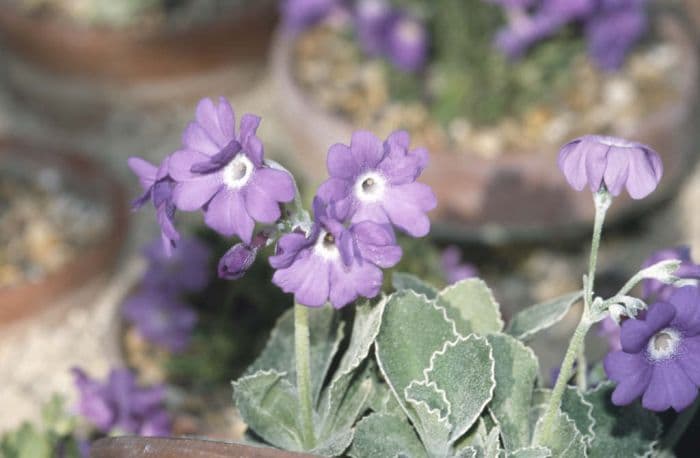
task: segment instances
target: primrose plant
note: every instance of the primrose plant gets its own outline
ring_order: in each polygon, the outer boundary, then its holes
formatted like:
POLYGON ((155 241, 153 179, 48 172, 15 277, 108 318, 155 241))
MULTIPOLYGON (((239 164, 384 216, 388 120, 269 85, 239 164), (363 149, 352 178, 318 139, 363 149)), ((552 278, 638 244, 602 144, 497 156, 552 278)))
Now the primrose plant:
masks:
POLYGON ((428 212, 437 205, 431 188, 417 181, 429 161, 426 149, 412 149, 406 132, 395 132, 383 141, 366 131, 354 132, 349 144, 331 145, 327 159, 329 177, 315 192, 312 217, 303 207, 294 179, 285 168, 264 157, 264 147, 256 132, 261 118, 244 114, 237 131, 234 113, 227 100, 204 100, 197 107, 195 119, 185 130, 181 147, 157 166, 133 157, 129 162, 145 189, 137 205, 152 201, 167 249, 178 249, 175 211, 203 211, 205 223, 218 233, 240 239, 219 261, 219 276, 239 280, 266 246, 275 246, 269 261, 275 271, 271 282, 294 296, 295 306, 280 318, 262 354, 233 385, 235 404, 249 428, 248 441, 325 456, 382 457, 567 457, 648 455, 671 449, 692 417, 700 379, 700 294, 695 283, 700 273, 686 249, 659 252, 610 299, 595 294, 597 256, 605 215, 613 200, 625 189, 634 200, 653 193, 662 176, 661 158, 648 146, 611 137, 585 136, 562 146, 558 164, 572 188, 591 190, 596 210, 589 267, 580 290, 522 310, 506 326, 490 288, 471 269, 442 291, 409 274, 393 272, 391 288, 382 293, 383 271, 396 265, 402 255, 395 230, 416 238, 429 234, 428 212), (526 342, 559 321, 581 300, 581 315, 552 390, 540 382, 538 360, 526 342), (584 339, 592 325, 603 321, 601 339, 610 339, 613 350, 593 371, 586 371, 584 339), (682 413, 664 434, 657 412, 670 408, 682 413), (644 300, 631 295, 638 283, 644 283, 644 300))

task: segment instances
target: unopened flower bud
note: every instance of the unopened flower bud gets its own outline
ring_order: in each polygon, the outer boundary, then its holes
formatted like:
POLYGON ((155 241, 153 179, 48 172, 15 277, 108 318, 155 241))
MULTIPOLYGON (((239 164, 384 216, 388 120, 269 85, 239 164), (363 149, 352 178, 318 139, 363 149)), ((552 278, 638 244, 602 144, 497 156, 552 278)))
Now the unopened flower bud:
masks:
POLYGON ((219 262, 218 267, 218 274, 220 278, 230 280, 236 280, 242 278, 255 261, 257 253, 257 247, 247 245, 243 243, 238 243, 226 252, 219 262))

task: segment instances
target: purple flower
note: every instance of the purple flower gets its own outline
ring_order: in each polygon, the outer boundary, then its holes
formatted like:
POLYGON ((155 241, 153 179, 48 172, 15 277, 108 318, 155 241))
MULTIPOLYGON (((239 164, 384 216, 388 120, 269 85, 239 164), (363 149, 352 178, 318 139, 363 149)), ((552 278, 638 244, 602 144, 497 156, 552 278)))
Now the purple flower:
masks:
POLYGON ((74 367, 73 372, 76 387, 79 393, 79 399, 77 407, 78 413, 84 417, 103 433, 108 434, 135 434, 147 436, 166 436, 170 434, 171 428, 171 422, 164 405, 165 397, 165 387, 161 385, 150 387, 141 387, 137 385, 134 374, 127 369, 113 369, 104 383, 91 378, 82 370, 74 367))
MULTIPOLYGON (((654 252, 642 265, 642 269, 648 267, 665 260, 679 260, 683 262, 674 274, 677 277, 684 279, 695 279, 700 280, 700 266, 693 263, 691 257, 690 248, 686 246, 680 246, 678 247, 665 249, 654 252)), ((676 289, 671 285, 666 284, 654 279, 645 279, 642 284, 642 295, 647 300, 667 300, 676 289)))
POLYGON ((562 25, 562 19, 553 15, 539 13, 531 16, 524 15, 512 22, 509 26, 498 31, 496 35, 495 43, 496 47, 509 57, 514 59, 519 58, 535 43, 556 33, 562 25))
POLYGON ((309 234, 294 232, 283 235, 278 242, 276 255, 270 258, 270 263, 276 270, 272 281, 287 293, 294 293, 296 302, 311 307, 323 306, 328 300, 336 308, 340 308, 361 296, 368 298, 376 297, 381 288, 383 275, 381 269, 392 267, 400 260, 402 252, 395 239, 393 232, 388 228, 369 221, 365 221, 353 224, 347 229, 344 224, 346 214, 340 213, 332 206, 328 207, 317 197, 314 202, 315 223, 309 234))
POLYGON ((128 159, 129 167, 137 176, 144 191, 143 195, 134 201, 133 205, 134 209, 140 209, 149 199, 153 203, 156 213, 157 220, 161 229, 161 236, 163 248, 167 256, 171 255, 172 251, 180 237, 174 226, 175 205, 172 200, 172 193, 174 182, 168 172, 169 157, 158 167, 139 157, 132 157, 128 159))
POLYGON ((620 194, 624 186, 633 199, 641 199, 653 192, 660 180, 663 173, 663 166, 658 153, 646 145, 618 138, 593 135, 587 135, 574 140, 561 147, 558 158, 558 164, 570 185, 579 192, 588 184, 592 192, 596 192, 604 185, 610 193, 616 196, 620 194))
POLYGON ((285 27, 295 32, 305 29, 323 20, 340 4, 340 0, 284 0, 281 4, 281 11, 285 27))
POLYGON ((235 135, 235 117, 232 107, 224 98, 220 98, 218 107, 209 99, 200 100, 196 110, 196 120, 190 123, 183 134, 183 149, 172 154, 169 165, 170 174, 177 183, 173 191, 173 199, 178 209, 185 211, 205 210, 205 223, 224 236, 238 235, 245 243, 251 243, 255 222, 272 224, 281 217, 280 203, 292 201, 295 195, 295 187, 292 177, 285 171, 267 166, 263 161, 264 148, 256 133, 260 121, 259 117, 247 114, 242 117, 239 136, 235 135))
POLYGON ((602 337, 606 338, 608 345, 610 351, 619 351, 622 349, 620 341, 620 327, 612 318, 608 317, 599 323, 598 328, 597 334, 602 337))
POLYGON ((427 59, 428 43, 428 35, 423 23, 416 19, 407 15, 397 15, 388 23, 387 28, 386 46, 385 53, 389 60, 399 69, 409 72, 414 72, 422 69, 425 65, 427 59))
POLYGON ((538 0, 487 0, 487 2, 506 8, 512 9, 515 8, 527 8, 533 6, 538 0))
POLYGON ((471 264, 461 262, 461 250, 456 246, 452 245, 444 249, 441 256, 441 266, 445 277, 448 284, 452 284, 464 279, 472 278, 478 275, 477 269, 471 264))
POLYGON ((172 352, 180 352, 186 348, 197 320, 197 315, 194 310, 171 296, 158 291, 145 289, 129 297, 123 305, 123 313, 126 319, 135 325, 139 332, 146 340, 163 347, 172 352))
POLYGON ((677 289, 671 296, 668 302, 658 302, 650 307, 644 319, 628 319, 621 325, 621 340, 622 350, 608 354, 604 361, 604 368, 609 378, 618 382, 611 399, 615 405, 628 405, 641 395, 643 407, 660 412, 672 407, 678 412, 689 406, 697 396, 700 379, 700 291, 695 287, 690 286, 677 289))
POLYGON ((351 145, 335 144, 328 151, 327 166, 331 177, 319 187, 318 195, 326 202, 333 202, 341 211, 350 215, 353 223, 371 221, 380 224, 391 223, 414 237, 424 236, 429 232, 430 222, 426 213, 436 207, 436 198, 430 187, 415 181, 427 164, 428 154, 425 149, 416 149, 409 152, 410 139, 408 133, 401 131, 393 133, 384 143, 370 132, 358 131, 352 135, 351 145))
POLYGON ((625 3, 629 6, 620 6, 607 8, 589 19, 585 25, 585 33, 588 44, 588 52, 600 68, 607 70, 616 70, 621 67, 627 54, 645 33, 648 27, 648 23, 643 1, 618 2, 625 3))
POLYGON ((180 240, 177 250, 169 258, 159 243, 150 243, 144 247, 143 253, 148 262, 148 268, 143 278, 142 283, 145 287, 172 295, 176 295, 182 292, 190 293, 199 291, 205 287, 209 280, 208 268, 211 254, 209 248, 202 242, 196 238, 188 238, 180 240))
POLYGON ((395 13, 386 0, 359 0, 355 9, 355 26, 360 44, 365 53, 375 56, 384 54, 386 49, 387 37, 387 31, 395 13))

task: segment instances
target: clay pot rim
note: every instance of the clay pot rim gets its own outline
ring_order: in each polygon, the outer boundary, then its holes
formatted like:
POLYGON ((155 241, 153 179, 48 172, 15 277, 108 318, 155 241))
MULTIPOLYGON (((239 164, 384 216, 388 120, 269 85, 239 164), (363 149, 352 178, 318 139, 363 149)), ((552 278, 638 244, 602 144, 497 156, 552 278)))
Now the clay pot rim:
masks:
POLYGON ((0 39, 12 54, 41 69, 58 75, 80 78, 93 78, 115 83, 126 83, 156 81, 161 79, 194 75, 206 70, 224 68, 230 63, 239 64, 260 59, 267 49, 277 16, 274 0, 260 0, 213 17, 209 21, 197 22, 179 27, 162 24, 147 27, 129 26, 122 29, 103 25, 80 24, 59 16, 26 14, 10 4, 0 8, 0 39))
POLYGON ((99 439, 92 444, 90 454, 91 458, 115 458, 129 456, 141 456, 147 452, 148 456, 164 458, 187 457, 237 457, 260 458, 295 458, 314 457, 315 455, 287 451, 265 446, 255 446, 234 442, 226 442, 203 439, 180 437, 147 437, 124 436, 120 437, 111 437, 99 439))
POLYGON ((90 176, 90 183, 100 183, 105 197, 103 203, 109 207, 110 223, 105 233, 83 250, 78 251, 61 267, 46 274, 37 281, 24 281, 12 286, 0 288, 0 299, 2 303, 0 310, 0 326, 28 317, 50 307, 50 302, 61 299, 67 293, 110 271, 118 259, 119 252, 125 241, 128 231, 129 213, 126 203, 126 195, 121 183, 95 161, 83 155, 58 148, 33 143, 15 138, 0 138, 0 158, 20 155, 29 162, 36 162, 40 161, 77 176, 90 176))
MULTIPOLYGON (((490 245, 502 245, 510 243, 535 243, 554 238, 560 241, 568 241, 578 239, 589 232, 592 221, 573 214, 575 219, 560 223, 534 224, 500 224, 482 220, 477 226, 451 218, 433 220, 431 232, 433 238, 464 243, 476 243, 490 245)), ((328 130, 350 134, 354 130, 353 126, 342 117, 326 110, 316 103, 298 83, 291 70, 293 41, 296 37, 280 29, 274 38, 271 65, 276 84, 292 94, 288 96, 304 102, 306 113, 310 117, 324 119, 328 130)), ((666 174, 658 189, 647 198, 635 201, 623 196, 620 203, 613 207, 607 225, 619 224, 637 217, 671 200, 693 169, 687 165, 692 157, 690 149, 685 144, 675 167, 669 167, 675 174, 666 174)), ((657 22, 670 24, 674 30, 661 30, 661 36, 670 36, 670 40, 676 42, 689 58, 685 64, 697 78, 700 71, 700 38, 680 9, 668 8, 657 11, 658 16, 652 19, 657 22)), ((544 149, 534 151, 503 155, 494 160, 484 159, 468 152, 460 153, 474 163, 488 166, 497 169, 501 167, 525 164, 524 158, 540 160, 544 157, 551 159, 544 149)), ((691 101, 686 105, 685 122, 690 115, 696 119, 700 111, 700 88, 695 78, 687 77, 680 91, 688 96, 683 99, 691 101)), ((658 110, 641 119, 638 125, 645 126, 659 118, 659 113, 671 113, 679 109, 672 103, 667 103, 658 110)), ((431 158, 445 158, 452 151, 431 151, 431 158)))

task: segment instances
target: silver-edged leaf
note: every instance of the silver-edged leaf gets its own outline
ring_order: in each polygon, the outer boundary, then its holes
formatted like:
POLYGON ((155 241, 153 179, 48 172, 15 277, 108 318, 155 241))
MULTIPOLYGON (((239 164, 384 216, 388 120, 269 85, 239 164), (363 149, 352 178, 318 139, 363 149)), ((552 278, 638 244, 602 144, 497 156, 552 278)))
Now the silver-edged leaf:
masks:
POLYGON ((458 332, 465 336, 472 332, 481 335, 500 332, 504 325, 499 306, 495 299, 491 290, 482 279, 470 278, 458 282, 447 287, 438 294, 438 303, 446 308, 448 315, 457 325, 458 332))
POLYGON ((355 430, 355 436, 350 448, 347 452, 349 456, 356 458, 394 458, 398 456, 403 456, 409 458, 425 458, 429 457, 413 428, 404 418, 387 414, 373 413, 359 421, 355 430))
POLYGON ((527 308, 516 314, 509 323, 506 329, 507 333, 521 340, 527 340, 535 334, 540 331, 548 328, 559 322, 568 312, 575 303, 582 298, 582 291, 567 294, 546 302, 534 305, 527 308))
POLYGON ((394 272, 392 275, 392 286, 396 291, 411 290, 419 294, 423 294, 429 299, 434 299, 438 294, 438 290, 415 275, 401 272, 394 272))

